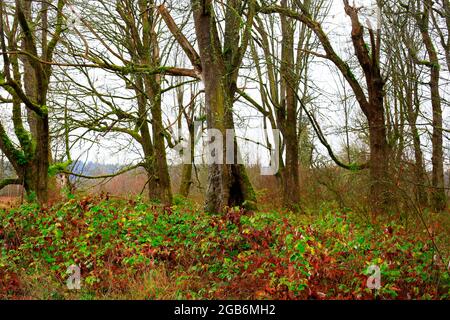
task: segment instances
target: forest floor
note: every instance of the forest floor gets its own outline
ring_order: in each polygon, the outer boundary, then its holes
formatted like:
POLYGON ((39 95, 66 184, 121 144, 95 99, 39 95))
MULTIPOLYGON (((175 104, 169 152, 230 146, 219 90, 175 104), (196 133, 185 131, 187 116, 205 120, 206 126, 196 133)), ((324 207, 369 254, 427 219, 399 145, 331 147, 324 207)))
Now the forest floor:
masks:
POLYGON ((412 214, 388 219, 373 224, 363 215, 337 209, 330 205, 317 210, 313 213, 301 215, 273 210, 253 213, 231 208, 225 215, 205 214, 197 204, 180 198, 172 208, 148 204, 139 200, 115 200, 100 196, 72 199, 44 210, 31 203, 14 209, 0 209, 0 299, 450 299, 450 279, 448 267, 450 248, 449 215, 424 213, 427 229, 412 214), (77 264, 81 269, 81 290, 69 290, 67 286, 67 268, 77 264), (367 287, 370 266, 379 266, 381 273, 381 288, 372 290, 367 287))

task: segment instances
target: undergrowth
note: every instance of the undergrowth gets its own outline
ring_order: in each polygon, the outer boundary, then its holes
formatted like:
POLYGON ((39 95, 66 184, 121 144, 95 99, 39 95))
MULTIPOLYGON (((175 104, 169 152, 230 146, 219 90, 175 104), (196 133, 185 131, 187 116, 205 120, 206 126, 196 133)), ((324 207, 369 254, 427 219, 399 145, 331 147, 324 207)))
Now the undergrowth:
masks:
POLYGON ((448 236, 437 221, 431 239, 429 232, 417 224, 414 229, 398 222, 367 223, 351 212, 344 212, 331 208, 321 210, 315 215, 297 215, 280 211, 250 212, 232 208, 224 215, 205 214, 195 203, 180 199, 171 207, 150 204, 137 200, 113 200, 103 197, 84 197, 56 205, 48 210, 28 203, 16 209, 0 211, 0 298, 5 299, 449 299, 448 236), (81 290, 67 289, 67 268, 73 264, 81 268, 81 290), (381 269, 381 289, 367 288, 368 267, 374 265, 381 269))

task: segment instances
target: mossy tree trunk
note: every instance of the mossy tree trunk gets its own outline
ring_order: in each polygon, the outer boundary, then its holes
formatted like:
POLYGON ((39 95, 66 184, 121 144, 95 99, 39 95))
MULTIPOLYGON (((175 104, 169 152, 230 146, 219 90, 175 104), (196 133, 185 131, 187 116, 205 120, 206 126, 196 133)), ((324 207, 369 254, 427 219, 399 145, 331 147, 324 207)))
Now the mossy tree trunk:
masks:
MULTIPOLYGON (((192 0, 194 20, 202 72, 202 78, 205 87, 207 122, 208 129, 218 129, 226 138, 226 129, 235 129, 233 117, 233 105, 237 88, 237 79, 244 53, 247 47, 251 29, 255 6, 254 1, 250 1, 245 6, 243 1, 237 0, 227 1, 227 6, 225 10, 225 30, 222 44, 219 37, 213 4, 211 0, 202 1, 192 0), (242 15, 247 15, 247 20, 242 40, 240 36, 242 15)), ((229 164, 223 159, 223 164, 210 164, 209 169, 205 209, 209 212, 222 212, 225 207, 240 206, 245 206, 249 208, 254 208, 256 203, 256 197, 252 186, 248 178, 244 165, 238 163, 238 148, 236 138, 234 138, 234 164, 229 164)), ((226 143, 224 142, 223 154, 226 155, 226 143)))
MULTIPOLYGON (((166 204, 172 204, 172 190, 166 156, 165 131, 162 118, 161 99, 162 91, 161 84, 162 76, 158 74, 134 73, 132 85, 136 94, 138 105, 138 117, 136 118, 129 114, 125 115, 136 123, 136 131, 132 131, 132 137, 139 142, 142 147, 144 158, 143 166, 147 173, 149 196, 150 200, 156 200, 166 204)), ((158 35, 156 29, 155 5, 153 0, 139 0, 135 1, 117 1, 116 10, 127 27, 121 38, 134 64, 148 66, 155 69, 160 67, 158 35), (139 16, 135 16, 135 10, 141 12, 139 16)))
POLYGON ((189 140, 190 146, 189 150, 190 154, 189 153, 190 163, 184 163, 182 170, 180 187, 179 192, 181 196, 187 197, 189 196, 190 190, 193 183, 192 178, 194 164, 195 148, 195 127, 193 121, 188 121, 189 140))
MULTIPOLYGON (((437 211, 441 211, 445 209, 447 205, 447 200, 445 188, 444 173, 443 140, 443 118, 441 98, 439 86, 440 86, 440 60, 430 30, 430 25, 432 21, 433 0, 423 0, 419 6, 423 9, 414 15, 416 19, 428 57, 429 61, 416 61, 420 64, 427 65, 430 69, 430 93, 432 108, 432 125, 433 129, 432 136, 432 201, 433 208, 437 211)), ((447 13, 448 11, 448 0, 447 2, 447 13)))
MULTIPOLYGON (((154 177, 154 184, 149 188, 154 188, 157 199, 166 204, 172 204, 172 195, 171 184, 167 162, 166 153, 165 134, 165 130, 162 118, 162 111, 161 107, 162 91, 161 84, 162 76, 158 74, 144 76, 145 92, 150 106, 151 122, 154 150, 154 169, 153 173, 154 177)), ((142 39, 143 50, 140 54, 141 62, 154 68, 160 67, 160 62, 158 36, 155 29, 157 24, 154 6, 154 1, 144 0, 139 0, 139 6, 142 14, 143 41, 142 39)))
POLYGON ((381 38, 381 31, 369 30, 370 43, 366 43, 364 36, 364 28, 359 20, 358 9, 350 5, 348 0, 344 0, 345 13, 350 17, 352 28, 352 43, 360 66, 363 72, 367 88, 367 93, 363 86, 356 78, 350 66, 336 52, 320 23, 315 20, 308 8, 303 5, 299 5, 297 10, 275 5, 264 6, 257 8, 260 12, 268 14, 277 13, 299 20, 314 32, 326 53, 317 55, 332 61, 350 85, 361 109, 365 115, 369 124, 370 144, 370 174, 371 182, 369 198, 372 212, 375 216, 386 211, 389 206, 390 198, 389 153, 389 147, 386 135, 384 101, 384 80, 381 75, 380 64, 381 38))
POLYGON ((15 145, 0 122, 0 148, 5 154, 15 170, 18 177, 15 184, 22 184, 30 197, 34 195, 41 204, 47 203, 49 194, 49 169, 51 161, 49 122, 49 113, 47 105, 47 96, 52 69, 51 64, 42 64, 39 60, 52 61, 53 54, 63 29, 63 17, 62 12, 65 1, 59 0, 56 5, 56 26, 49 41, 49 29, 48 16, 49 6, 47 2, 41 4, 40 33, 35 32, 38 28, 33 21, 31 11, 34 1, 16 0, 14 20, 21 29, 6 30, 7 26, 4 22, 4 12, 2 7, 1 30, 1 43, 4 68, 0 75, 0 84, 12 97, 12 120, 19 145, 15 145), (18 50, 19 45, 26 54, 19 59, 16 55, 8 54, 8 50, 18 50), (30 131, 26 130, 22 118, 22 109, 25 105, 30 131), (38 54, 38 39, 41 44, 41 55, 38 54), (21 73, 23 67, 23 78, 21 73))

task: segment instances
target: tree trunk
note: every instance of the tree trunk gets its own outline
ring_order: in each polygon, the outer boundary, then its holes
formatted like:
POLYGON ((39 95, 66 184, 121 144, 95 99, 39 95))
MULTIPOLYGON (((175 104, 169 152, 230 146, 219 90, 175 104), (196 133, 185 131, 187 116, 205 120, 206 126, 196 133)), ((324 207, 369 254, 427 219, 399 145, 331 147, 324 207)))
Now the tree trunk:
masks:
POLYGON ((152 127, 154 144, 155 170, 155 186, 159 195, 159 199, 165 204, 172 204, 172 197, 171 184, 167 162, 166 155, 166 149, 164 131, 162 120, 161 102, 161 98, 159 94, 156 94, 151 108, 152 120, 152 127))
POLYGON ((445 190, 444 175, 443 146, 443 121, 439 88, 439 65, 432 67, 431 80, 430 86, 431 86, 432 105, 433 113, 433 123, 432 146, 432 184, 433 188, 432 193, 432 201, 435 210, 440 211, 444 210, 447 203, 445 190))
POLYGON ((189 196, 190 190, 192 183, 192 174, 194 161, 195 149, 195 129, 193 123, 189 123, 189 135, 190 141, 189 139, 190 147, 190 163, 183 164, 180 187, 179 192, 182 196, 187 197, 189 196))
MULTIPOLYGON (((159 201, 167 205, 172 203, 172 195, 170 179, 166 156, 166 148, 161 106, 161 75, 135 73, 133 84, 137 98, 139 118, 135 122, 139 132, 138 137, 134 137, 141 145, 144 156, 144 162, 143 166, 146 171, 148 178, 147 182, 149 199, 159 201)), ((158 36, 155 29, 157 25, 154 1, 140 0, 131 5, 126 2, 119 2, 116 9, 127 26, 123 39, 124 43, 132 59, 133 63, 157 68, 161 67, 160 62, 158 36), (135 4, 141 14, 134 16, 135 4)))
MULTIPOLYGON (((171 184, 166 154, 165 131, 162 118, 161 99, 162 92, 161 87, 161 75, 145 75, 144 81, 148 102, 150 103, 151 123, 152 128, 154 155, 154 185, 149 188, 154 188, 159 200, 166 205, 172 204, 172 195, 171 184)), ((154 9, 149 10, 150 7, 154 7, 154 1, 145 1, 141 0, 139 4, 140 9, 143 13, 143 42, 145 51, 140 54, 144 61, 156 68, 160 66, 160 62, 158 36, 155 29, 157 24, 154 16, 150 14, 154 9)))
MULTIPOLYGON (((46 204, 49 199, 49 177, 48 172, 50 164, 51 155, 50 146, 49 123, 48 115, 39 116, 34 112, 27 109, 27 121, 29 125, 32 138, 35 144, 35 151, 29 165, 23 167, 25 183, 25 189, 30 199, 35 197, 40 204, 46 204)), ((23 59, 23 80, 25 92, 29 99, 41 106, 45 106, 47 101, 46 92, 48 88, 48 83, 49 75, 45 74, 46 79, 40 79, 46 85, 43 92, 39 87, 37 81, 38 73, 31 60, 32 58, 25 56, 23 59)), ((33 23, 31 12, 32 1, 22 1, 23 11, 29 24, 33 23)), ((24 51, 28 51, 28 45, 25 40, 22 45, 24 51)))
POLYGON ((290 132, 283 134, 285 139, 286 149, 286 163, 282 171, 283 191, 283 203, 286 208, 293 209, 297 210, 299 205, 300 197, 299 174, 299 152, 298 137, 292 128, 290 128, 290 132))
POLYGON ((426 207, 428 204, 428 198, 426 188, 426 173, 423 159, 423 153, 421 147, 421 141, 419 131, 417 127, 417 119, 420 106, 418 102, 413 104, 413 101, 419 101, 417 87, 416 83, 413 90, 406 89, 406 105, 407 121, 411 128, 411 132, 412 136, 414 152, 415 162, 414 175, 415 173, 415 192, 416 200, 421 207, 426 207), (416 104, 416 110, 412 107, 416 104))
MULTIPOLYGON (((284 142, 286 149, 286 162, 282 172, 282 177, 283 205, 287 208, 297 210, 300 199, 299 172, 299 141, 297 131, 297 107, 296 90, 298 90, 298 81, 295 74, 294 51, 294 35, 295 31, 291 20, 281 14, 281 25, 283 41, 282 42, 282 60, 280 70, 282 86, 282 108, 279 110, 277 118, 281 126, 284 142)), ((283 7, 287 7, 287 1, 283 0, 281 3, 283 7)))
POLYGON ((411 129, 413 137, 414 152, 415 160, 415 166, 416 188, 416 199, 421 207, 426 207, 428 204, 428 199, 426 189, 425 187, 426 183, 426 175, 424 167, 423 158, 423 153, 421 148, 421 144, 420 137, 416 124, 412 122, 411 129))
MULTIPOLYGON (((384 90, 385 83, 382 78, 378 63, 372 63, 370 70, 366 70, 366 78, 368 89, 368 106, 365 108, 369 125, 370 157, 370 199, 373 216, 384 213, 389 210, 392 199, 392 183, 389 170, 389 161, 391 154, 387 138, 387 132, 385 115, 384 98, 385 95, 384 90)), ((354 39, 355 46, 359 43, 354 39)))
MULTIPOLYGON (((236 87, 237 74, 235 69, 240 66, 227 65, 222 53, 211 1, 204 1, 192 0, 195 26, 202 68, 202 76, 205 88, 207 121, 208 129, 218 129, 226 138, 226 129, 234 129, 233 112, 233 104, 236 87)), ((238 152, 236 138, 234 138, 234 164, 211 164, 209 168, 205 210, 209 212, 222 212, 226 207, 243 206, 253 210, 256 202, 256 197, 243 165, 236 163, 238 152)), ((223 154, 226 155, 226 143, 223 143, 223 154)), ((228 42, 229 46, 236 45, 228 42)))
POLYGON ((372 212, 375 216, 384 212, 389 208, 390 191, 389 170, 389 150, 388 143, 386 139, 386 131, 384 115, 380 111, 380 114, 374 115, 369 121, 370 147, 370 200, 372 212))
POLYGON ((367 99, 360 87, 354 92, 362 110, 366 116, 369 124, 370 156, 370 192, 369 196, 371 205, 372 213, 374 217, 385 212, 389 209, 391 202, 391 181, 389 169, 389 160, 391 153, 387 138, 387 134, 384 103, 385 92, 384 91, 385 82, 381 74, 380 64, 381 42, 381 30, 376 31, 369 29, 370 41, 370 47, 366 42, 364 36, 364 29, 359 20, 357 8, 350 6, 348 0, 344 0, 345 11, 352 21, 352 40, 356 55, 360 65, 364 73, 367 86, 368 95, 367 99))
POLYGON ((37 118, 36 125, 37 129, 36 146, 36 154, 33 163, 32 167, 33 167, 32 172, 37 178, 36 194, 38 201, 42 204, 48 202, 49 180, 49 176, 48 172, 50 163, 50 140, 49 129, 48 116, 37 118))
POLYGON ((172 200, 170 181, 168 177, 168 168, 166 164, 164 138, 161 134, 161 125, 158 125, 159 121, 162 121, 161 116, 160 104, 150 102, 151 106, 153 142, 148 121, 148 100, 152 98, 155 100, 153 90, 148 89, 152 84, 153 79, 145 79, 138 75, 135 82, 139 116, 138 125, 141 138, 140 142, 144 155, 144 168, 146 171, 148 179, 147 183, 148 189, 149 201, 158 200, 165 204, 171 204, 172 200), (163 151, 163 157, 160 156, 163 151), (159 140, 157 135, 160 135, 159 140), (143 93, 147 90, 146 94, 143 93))
MULTIPOLYGON (((225 159, 221 159, 223 163, 219 164, 212 164, 209 166, 208 181, 205 210, 209 212, 222 212, 225 207, 243 206, 249 209, 254 209, 256 201, 256 196, 247 175, 244 165, 237 163, 238 148, 236 138, 234 138, 234 164, 225 164, 225 159)), ((205 88, 208 129, 218 129, 225 138, 227 129, 234 129, 234 122, 232 118, 232 102, 234 97, 234 93, 233 89, 224 90, 225 86, 221 80, 224 76, 215 74, 214 67, 204 65, 203 70, 211 70, 211 72, 204 72, 205 76, 205 88)), ((226 154, 227 145, 224 140, 223 145, 223 155, 226 154)))
POLYGON ((444 210, 447 204, 445 189, 444 174, 443 147, 443 122, 441 100, 439 88, 440 76, 440 68, 439 57, 430 34, 429 27, 430 20, 433 3, 431 0, 424 0, 423 5, 423 14, 418 20, 419 26, 421 33, 422 39, 427 51, 429 59, 428 65, 431 70, 431 75, 430 84, 433 119, 432 150, 432 203, 435 210, 440 211, 444 210))
POLYGON ((143 83, 141 78, 137 77, 136 85, 139 89, 137 94, 139 118, 138 125, 140 132, 141 139, 140 144, 141 144, 144 156, 144 168, 147 174, 148 180, 146 184, 148 187, 148 192, 149 200, 159 199, 159 193, 156 187, 154 172, 155 172, 154 159, 154 149, 149 127, 147 119, 148 116, 146 103, 147 101, 146 97, 142 94, 143 90, 143 83))

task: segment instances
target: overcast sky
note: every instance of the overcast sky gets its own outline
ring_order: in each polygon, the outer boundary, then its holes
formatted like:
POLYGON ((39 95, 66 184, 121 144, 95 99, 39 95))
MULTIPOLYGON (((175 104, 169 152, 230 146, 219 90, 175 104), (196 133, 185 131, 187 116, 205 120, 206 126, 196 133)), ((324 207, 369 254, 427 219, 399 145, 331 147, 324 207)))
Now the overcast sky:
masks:
MULTIPOLYGON (((316 57, 310 66, 310 85, 319 91, 314 92, 316 97, 314 104, 320 107, 315 113, 328 139, 336 150, 342 147, 343 135, 336 132, 343 128, 345 122, 342 102, 338 96, 343 90, 349 90, 348 85, 344 89, 340 84, 339 74, 334 68, 330 69, 329 64, 316 57)), ((130 144, 126 138, 111 139, 109 135, 99 139, 100 144, 96 145, 87 144, 75 147, 73 151, 75 159, 81 156, 80 160, 104 163, 125 164, 139 160, 140 148, 134 144, 130 144)), ((343 56, 349 58, 353 53, 350 36, 350 22, 343 9, 342 0, 333 0, 329 14, 325 19, 323 25, 337 51, 343 56)), ((237 129, 237 135, 265 144, 265 139, 262 130, 262 116, 253 109, 238 102, 234 108, 239 119, 245 120, 242 129, 237 129)), ((96 68, 90 72, 100 89, 112 91, 122 94, 126 94, 123 81, 111 74, 96 68)), ((240 140, 240 146, 243 156, 251 163, 262 162, 267 165, 269 158, 269 154, 265 148, 253 143, 240 140)), ((164 96, 163 110, 165 115, 165 124, 172 123, 176 117, 176 111, 173 94, 169 93, 164 96)), ((372 26, 377 26, 379 15, 376 9, 375 0, 357 0, 355 4, 367 7, 365 18, 370 20, 372 26)), ((357 104, 352 103, 348 105, 352 118, 357 117, 360 112, 357 104)), ((256 82, 248 92, 256 100, 260 101, 256 82)), ((444 102, 443 106, 447 129, 450 116, 448 104, 444 102)), ((176 164, 180 159, 176 152, 169 152, 169 161, 176 164)), ((442 72, 443 82, 449 84, 449 72, 442 72)), ((84 8, 74 7, 75 11, 81 15, 86 14, 84 8)), ((446 164, 449 165, 449 150, 445 149, 446 164)), ((318 141, 315 141, 319 152, 325 154, 318 141)), ((2 112, 3 124, 8 123, 4 118, 10 114, 2 112)), ((427 104, 423 106, 424 111, 432 108, 427 104)), ((80 83, 87 83, 80 77, 76 77, 80 83)), ((187 102, 190 98, 188 91, 185 96, 187 102)), ((444 144, 448 146, 449 140, 444 138, 444 144)), ((352 139, 356 139, 356 135, 352 135, 352 139)), ((422 140, 428 145, 429 141, 422 140)), ((430 116, 431 112, 424 112, 430 116)), ((444 99, 448 98, 445 92, 444 99)), ((348 91, 348 96, 353 94, 348 91)), ((429 159, 429 151, 426 155, 429 159)))

